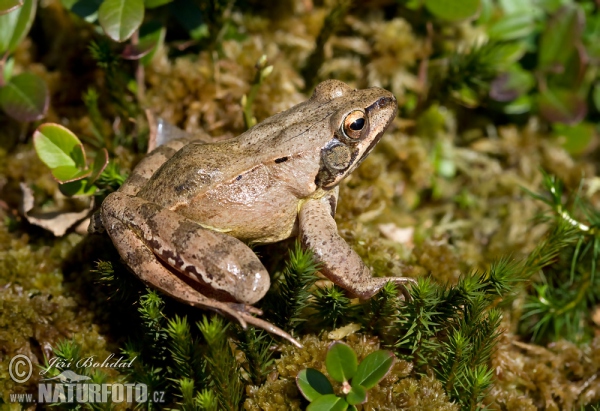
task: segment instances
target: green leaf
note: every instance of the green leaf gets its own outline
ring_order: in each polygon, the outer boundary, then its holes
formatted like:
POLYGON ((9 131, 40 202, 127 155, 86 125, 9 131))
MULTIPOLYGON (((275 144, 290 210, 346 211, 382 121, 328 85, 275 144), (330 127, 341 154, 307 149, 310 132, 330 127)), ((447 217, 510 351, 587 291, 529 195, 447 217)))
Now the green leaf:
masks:
POLYGON ((156 53, 164 43, 165 38, 166 34, 166 28, 162 25, 157 22, 149 22, 147 25, 143 26, 140 31, 140 43, 153 44, 153 46, 149 53, 144 56, 140 59, 140 63, 146 67, 151 61, 156 53))
POLYGON ((357 368, 357 358, 355 352, 347 344, 337 341, 330 345, 329 349, 326 356, 326 367, 329 374, 333 379, 339 382, 342 382, 350 380, 356 372, 357 368))
POLYGON ((491 25, 488 30, 488 33, 490 40, 501 41, 507 41, 514 40, 526 37, 534 32, 535 26, 535 22, 530 14, 524 13, 516 13, 505 16, 491 25))
POLYGON ((353 405, 362 404, 366 402, 367 398, 367 392, 365 388, 359 385, 353 385, 350 391, 346 397, 347 404, 353 405))
POLYGON ((144 4, 147 9, 151 9, 165 5, 172 2, 174 0, 144 0, 144 4))
POLYGON ((425 6, 435 16, 445 20, 454 21, 463 20, 473 16, 478 12, 480 5, 480 0, 425 0, 425 6))
POLYGON ((595 128, 594 124, 586 122, 582 122, 576 125, 570 126, 558 123, 554 125, 554 134, 564 138, 563 146, 570 154, 575 155, 581 154, 587 149, 595 134, 595 128))
POLYGON ((538 102, 540 113, 545 119, 551 122, 558 122, 568 124, 575 124, 582 120, 587 113, 587 106, 585 100, 573 90, 565 89, 547 89, 540 93, 538 98, 538 102))
POLYGON ((0 0, 0 15, 6 14, 17 9, 18 8, 23 6, 23 0, 0 0))
POLYGON ((315 401, 311 402, 307 408, 307 411, 345 411, 348 407, 348 403, 342 398, 338 397, 334 394, 328 394, 319 397, 315 401))
POLYGON ((166 30, 159 21, 151 21, 141 26, 139 34, 138 45, 128 44, 125 48, 122 54, 124 59, 133 60, 141 60, 142 64, 146 64, 150 62, 156 51, 164 41, 166 30))
POLYGON ((119 42, 123 42, 131 37, 135 31, 139 28, 143 20, 144 14, 144 5, 143 0, 105 0, 100 7, 98 19, 105 33, 112 39, 119 42))
POLYGON ((391 369, 395 361, 395 356, 391 351, 381 350, 377 350, 365 357, 359 365, 355 376, 352 382, 352 386, 357 385, 370 389, 380 382, 391 369))
POLYGON ((88 184, 88 179, 83 179, 61 184, 59 184, 59 191, 66 196, 70 197, 77 195, 84 195, 86 196, 93 195, 97 188, 94 184, 88 184))
POLYGON ((12 78, 4 87, 0 88, 0 107, 10 116, 18 120, 23 122, 39 120, 46 114, 49 99, 47 87, 43 79, 32 73, 23 73, 12 78))
POLYGON ((4 55, 7 52, 12 53, 17 46, 29 31, 35 15, 37 0, 24 0, 23 6, 6 14, 0 15, 0 56, 4 55))
POLYGON ((78 138, 68 129, 60 125, 52 123, 46 123, 38 127, 33 136, 33 141, 36 152, 38 156, 49 168, 54 169, 60 167, 72 167, 82 169, 86 169, 86 162, 85 153, 82 145, 78 138))
POLYGON ((102 173, 108 164, 109 162, 109 157, 108 152, 106 148, 102 148, 96 155, 94 162, 92 166, 92 170, 91 174, 89 178, 90 183, 94 183, 102 173))
POLYGON ((322 395, 333 394, 333 388, 326 376, 317 370, 309 368, 299 372, 296 378, 296 382, 299 389, 303 396, 308 400, 312 402, 322 395))
POLYGON ((561 8, 553 17, 546 26, 541 38, 540 43, 538 63, 538 68, 542 70, 560 71, 563 70, 569 59, 576 50, 576 45, 580 40, 583 28, 585 24, 585 16, 582 9, 578 5, 572 4, 561 8))
POLYGON ((92 171, 91 169, 85 169, 81 170, 76 167, 72 166, 61 166, 52 169, 52 175, 58 182, 62 183, 66 183, 82 179, 90 175, 92 171))

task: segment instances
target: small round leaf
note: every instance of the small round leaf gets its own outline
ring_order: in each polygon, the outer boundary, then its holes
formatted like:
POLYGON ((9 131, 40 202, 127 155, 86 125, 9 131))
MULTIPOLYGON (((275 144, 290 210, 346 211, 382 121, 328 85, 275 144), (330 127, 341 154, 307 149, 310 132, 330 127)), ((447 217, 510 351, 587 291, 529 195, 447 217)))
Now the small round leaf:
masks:
POLYGON ((395 362, 395 356, 391 351, 381 350, 377 350, 365 357, 359 365, 355 376, 352 382, 352 386, 359 385, 367 389, 371 388, 381 381, 390 370, 395 362))
POLYGON ((98 19, 103 29, 106 34, 115 41, 122 42, 130 38, 133 34, 140 26, 143 20, 144 14, 144 5, 143 0, 106 0, 100 5, 98 19))
POLYGON ((480 0, 425 0, 425 6, 435 16, 444 20, 455 21, 463 20, 473 16, 478 12, 480 5, 480 0))
POLYGON ((348 407, 348 403, 342 398, 338 397, 334 394, 328 394, 319 397, 315 401, 311 402, 307 408, 307 411, 345 411, 348 407))
POLYGON ((48 90, 45 82, 39 77, 31 73, 23 73, 12 78, 4 87, 0 88, 0 107, 10 116, 19 121, 27 122, 41 119, 46 114, 49 99, 48 90))
POLYGON ((86 169, 86 159, 82 144, 76 136, 68 129, 60 125, 52 123, 45 123, 38 127, 33 136, 33 141, 36 152, 38 156, 49 168, 54 169, 61 167, 71 167, 79 169, 86 169))
POLYGON ((350 391, 346 397, 347 404, 353 405, 362 404, 366 402, 367 398, 367 392, 365 388, 359 385, 353 385, 350 391))
POLYGON ((0 15, 9 13, 10 12, 17 9, 18 8, 23 6, 23 0, 0 0, 0 15))
POLYGON ((357 358, 355 352, 346 344, 338 341, 331 344, 326 356, 326 367, 329 374, 333 379, 339 382, 342 382, 350 380, 356 372, 357 368, 357 358))
POLYGON ((307 400, 312 401, 323 395, 333 394, 333 388, 326 376, 317 370, 309 368, 299 372, 296 378, 297 385, 300 391, 307 400))
POLYGON ((12 53, 17 46, 29 31, 30 28, 35 16, 37 0, 24 0, 22 6, 6 14, 0 15, 0 56, 4 55, 7 52, 12 53))

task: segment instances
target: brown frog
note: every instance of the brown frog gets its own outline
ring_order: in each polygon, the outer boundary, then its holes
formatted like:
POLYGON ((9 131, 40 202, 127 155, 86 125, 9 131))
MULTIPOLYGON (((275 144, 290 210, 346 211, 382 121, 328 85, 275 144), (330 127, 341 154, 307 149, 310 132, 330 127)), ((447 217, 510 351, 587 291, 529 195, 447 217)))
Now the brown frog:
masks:
MULTIPOLYGON (((380 88, 356 90, 339 81, 329 80, 319 84, 309 100, 271 117, 235 138, 210 144, 198 136, 176 138, 159 147, 143 159, 120 189, 106 198, 101 207, 101 221, 123 259, 142 281, 180 301, 196 306, 211 309, 234 318, 244 326, 248 323, 277 334, 300 346, 291 336, 273 325, 252 315, 262 312, 251 306, 264 296, 270 285, 270 275, 246 243, 271 243, 299 235, 304 247, 312 250, 323 274, 336 284, 364 300, 373 296, 389 281, 395 282, 407 297, 405 284, 414 280, 402 277, 384 278, 373 277, 368 267, 338 234, 334 217, 338 196, 338 184, 355 169, 374 147, 396 115, 397 101, 391 93, 380 88)), ((161 133, 173 134, 173 129, 161 133)))

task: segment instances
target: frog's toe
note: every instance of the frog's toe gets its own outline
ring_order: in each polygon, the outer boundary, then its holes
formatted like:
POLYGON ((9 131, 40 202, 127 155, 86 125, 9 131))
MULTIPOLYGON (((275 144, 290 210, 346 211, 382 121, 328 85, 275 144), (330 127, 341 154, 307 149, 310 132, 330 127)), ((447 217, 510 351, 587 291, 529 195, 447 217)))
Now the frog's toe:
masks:
POLYGON ((247 329, 247 324, 249 324, 273 334, 281 337, 287 340, 298 348, 302 348, 302 345, 288 333, 265 320, 252 316, 252 314, 262 315, 263 311, 250 305, 237 303, 219 303, 223 306, 227 306, 228 310, 226 312, 219 307, 220 310, 228 314, 240 323, 243 329, 247 329))
POLYGON ((399 290, 402 294, 404 296, 404 300, 407 301, 411 301, 412 299, 410 292, 406 284, 415 285, 417 284, 417 281, 414 279, 406 277, 397 277, 393 278, 388 278, 388 281, 389 280, 396 284, 399 290))

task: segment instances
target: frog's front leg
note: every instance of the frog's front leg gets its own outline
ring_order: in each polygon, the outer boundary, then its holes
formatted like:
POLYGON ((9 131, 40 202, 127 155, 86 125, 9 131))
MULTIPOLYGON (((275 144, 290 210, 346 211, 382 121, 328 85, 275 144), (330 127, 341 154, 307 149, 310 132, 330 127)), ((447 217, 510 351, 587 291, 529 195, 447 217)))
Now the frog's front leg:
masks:
POLYGON ((270 279, 266 270, 253 252, 242 242, 228 235, 205 229, 194 222, 148 201, 119 192, 109 194, 102 205, 101 214, 103 224, 122 258, 140 279, 147 284, 184 303, 213 310, 233 317, 245 328, 248 323, 282 337, 300 347, 299 343, 287 333, 264 320, 251 316, 262 312, 250 305, 260 299, 269 288, 270 279))
POLYGON ((373 277, 370 270, 356 253, 338 234, 337 226, 333 217, 336 203, 335 192, 320 199, 309 200, 302 205, 299 214, 299 223, 302 242, 305 247, 313 251, 316 260, 321 266, 320 271, 333 282, 343 288, 362 299, 368 299, 374 295, 389 281, 396 283, 406 299, 411 298, 405 284, 410 283, 415 283, 414 279, 403 277, 373 277))

